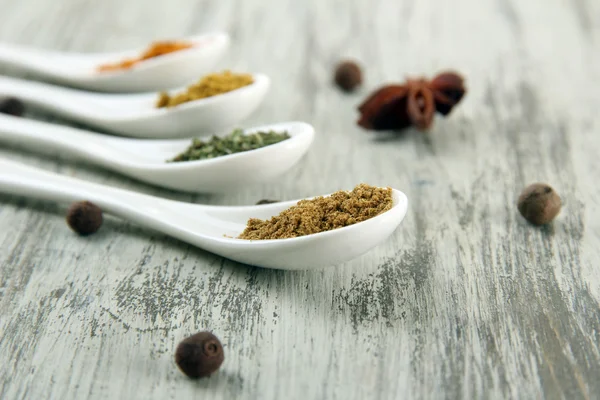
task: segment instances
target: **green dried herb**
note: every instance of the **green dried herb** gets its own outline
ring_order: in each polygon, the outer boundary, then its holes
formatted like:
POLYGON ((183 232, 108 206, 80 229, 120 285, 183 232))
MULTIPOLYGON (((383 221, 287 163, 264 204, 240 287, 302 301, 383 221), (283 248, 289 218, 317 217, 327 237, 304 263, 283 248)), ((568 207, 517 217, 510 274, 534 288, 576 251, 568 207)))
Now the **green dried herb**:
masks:
POLYGON ((167 162, 176 162, 209 159, 217 157, 256 149, 277 143, 290 138, 288 132, 277 132, 273 131, 261 132, 257 132, 250 134, 244 134, 243 129, 237 129, 226 136, 222 137, 214 136, 206 142, 196 138, 192 140, 192 143, 188 149, 167 162))

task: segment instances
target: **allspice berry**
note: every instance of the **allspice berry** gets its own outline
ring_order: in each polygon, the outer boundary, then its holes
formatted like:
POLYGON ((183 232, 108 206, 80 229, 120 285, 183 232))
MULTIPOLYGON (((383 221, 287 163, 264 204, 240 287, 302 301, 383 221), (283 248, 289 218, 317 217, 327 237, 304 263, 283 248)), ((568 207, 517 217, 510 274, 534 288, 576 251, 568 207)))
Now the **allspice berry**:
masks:
POLYGON ((175 357, 175 361, 180 370, 186 375, 191 378, 198 378, 207 377, 219 369, 224 359, 224 354, 222 345, 218 338, 210 332, 204 331, 195 334, 187 338, 180 342, 176 350, 175 357))
POLYGON ((71 205, 68 210, 66 219, 68 224, 71 229, 81 235, 88 235, 94 233, 99 229, 103 222, 102 210, 96 205, 88 201, 82 201, 80 202, 76 202, 71 205))
POLYGON ((16 116, 22 116, 25 110, 24 104, 19 100, 15 98, 9 97, 11 98, 0 99, 0 113, 5 114, 16 116))
POLYGON ((531 223, 537 225, 543 225, 552 221, 559 214, 562 204, 561 199, 554 189, 545 183, 534 183, 524 189, 518 199, 518 209, 522 216, 531 223))
POLYGON ((347 92, 351 92, 362 83, 362 72, 359 66, 355 62, 351 61, 344 61, 339 63, 335 71, 334 80, 338 87, 347 92))
POLYGON ((278 200, 264 199, 260 200, 255 204, 257 205, 270 204, 279 202, 278 200))

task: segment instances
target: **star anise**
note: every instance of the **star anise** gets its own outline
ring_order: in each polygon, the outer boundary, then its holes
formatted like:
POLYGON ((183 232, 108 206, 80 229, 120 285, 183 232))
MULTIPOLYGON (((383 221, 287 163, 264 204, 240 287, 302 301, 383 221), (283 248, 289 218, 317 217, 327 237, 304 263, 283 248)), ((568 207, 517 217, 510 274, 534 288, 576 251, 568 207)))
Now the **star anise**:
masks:
POLYGON ((404 85, 387 85, 377 90, 368 97, 358 108, 361 115, 357 123, 361 127, 371 130, 397 130, 412 126, 420 130, 426 130, 431 126, 436 111, 445 116, 449 114, 454 106, 461 100, 466 91, 462 78, 459 74, 452 72, 444 72, 439 74, 431 81, 422 78, 418 79, 408 79, 404 85))

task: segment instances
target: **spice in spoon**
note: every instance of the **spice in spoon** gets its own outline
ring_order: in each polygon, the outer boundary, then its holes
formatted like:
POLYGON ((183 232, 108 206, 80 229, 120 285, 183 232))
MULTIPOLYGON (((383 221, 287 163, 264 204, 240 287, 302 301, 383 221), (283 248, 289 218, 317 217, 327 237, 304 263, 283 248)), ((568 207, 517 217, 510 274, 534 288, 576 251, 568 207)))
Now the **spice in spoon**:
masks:
POLYGON ((247 134, 241 129, 236 129, 229 134, 223 137, 214 136, 209 140, 205 142, 196 138, 192 140, 192 144, 183 152, 168 162, 176 162, 208 159, 256 149, 274 144, 290 138, 288 132, 262 131, 247 134))
POLYGON ((208 74, 202 78, 196 83, 190 86, 183 92, 170 95, 166 92, 159 93, 159 97, 156 104, 156 108, 169 108, 177 106, 183 103, 214 96, 235 90, 251 84, 255 81, 251 74, 242 73, 237 74, 227 70, 223 72, 208 74))
POLYGON ((308 200, 301 200, 295 205, 268 220, 263 220, 252 218, 248 221, 247 226, 238 239, 259 240, 293 238, 336 229, 355 224, 369 219, 391 209, 393 204, 392 189, 375 187, 364 184, 358 184, 351 192, 343 191, 338 191, 327 197, 319 197, 308 200))
POLYGON ((152 43, 139 57, 126 59, 116 63, 105 64, 98 67, 98 71, 103 72, 129 69, 143 61, 177 51, 193 47, 192 43, 180 41, 161 41, 152 43))

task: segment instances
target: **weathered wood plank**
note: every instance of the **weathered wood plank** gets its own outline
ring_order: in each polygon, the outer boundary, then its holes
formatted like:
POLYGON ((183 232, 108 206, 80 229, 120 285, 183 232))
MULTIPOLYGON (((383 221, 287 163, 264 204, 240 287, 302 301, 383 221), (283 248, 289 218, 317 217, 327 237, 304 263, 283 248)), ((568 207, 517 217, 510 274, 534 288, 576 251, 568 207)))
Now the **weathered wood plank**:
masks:
POLYGON ((1 195, 0 203, 0 398, 172 398, 257 399, 550 398, 591 399, 600 397, 600 217, 597 156, 600 152, 600 88, 600 3, 593 0, 401 1, 316 1, 270 0, 230 3, 211 0, 158 2, 1 0, 0 40, 73 51, 94 51, 125 48, 159 38, 221 28, 233 34, 233 46, 222 66, 265 72, 274 80, 268 99, 247 124, 297 119, 313 123, 319 133, 311 150, 297 167, 276 181, 227 195, 186 195, 153 188, 81 163, 41 156, 2 146, 0 155, 81 178, 176 199, 211 204, 251 204, 262 198, 291 199, 350 188, 361 181, 400 188, 409 196, 410 210, 404 223, 387 243, 351 263, 322 271, 285 272, 256 269, 237 264, 111 217, 99 233, 86 239, 71 234, 63 220, 65 206, 1 195), (400 135, 366 133, 355 126, 355 106, 378 84, 420 74, 432 75, 445 67, 464 72, 470 93, 448 119, 438 119, 429 135, 410 130, 400 135), (201 329, 212 329, 225 343, 226 360, 220 372, 208 380, 190 382, 174 368, 173 351, 181 337, 201 329), (552 184, 564 198, 565 209, 552 227, 537 230, 521 221, 514 203, 524 185, 539 180, 552 184), (357 95, 342 95, 331 86, 332 65, 347 55, 365 64, 366 85, 357 95))

